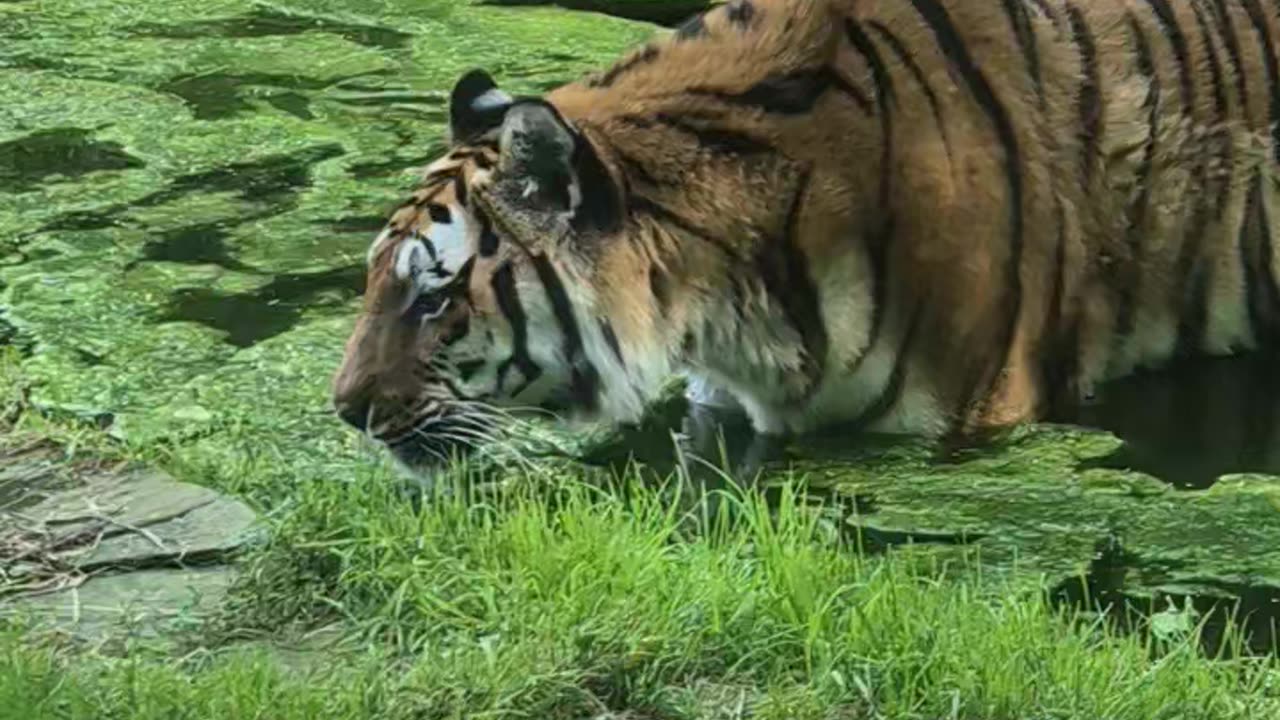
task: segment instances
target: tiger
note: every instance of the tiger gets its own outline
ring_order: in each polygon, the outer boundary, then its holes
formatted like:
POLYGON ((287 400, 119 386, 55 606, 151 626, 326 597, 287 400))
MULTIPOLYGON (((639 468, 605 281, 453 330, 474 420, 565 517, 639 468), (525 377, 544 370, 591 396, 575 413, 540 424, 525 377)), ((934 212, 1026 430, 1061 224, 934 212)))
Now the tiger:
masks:
POLYGON ((337 414, 410 468, 431 469, 502 434, 509 407, 555 408, 573 417, 634 424, 672 378, 687 377, 694 400, 733 405, 762 437, 784 437, 832 428, 933 438, 972 437, 1050 418, 1061 409, 1096 400, 1104 383, 1181 360, 1272 348, 1280 330, 1275 214, 1280 160, 1280 7, 1275 0, 730 0, 632 49, 615 63, 540 95, 509 94, 481 67, 463 72, 449 93, 446 146, 368 249, 365 297, 331 387, 337 414))

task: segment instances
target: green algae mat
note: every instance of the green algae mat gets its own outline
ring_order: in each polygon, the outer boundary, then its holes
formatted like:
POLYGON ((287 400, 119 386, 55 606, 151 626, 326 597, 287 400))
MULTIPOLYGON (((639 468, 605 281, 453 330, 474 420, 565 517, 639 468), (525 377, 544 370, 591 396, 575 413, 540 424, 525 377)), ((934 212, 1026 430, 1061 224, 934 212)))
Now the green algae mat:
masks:
MULTIPOLYGON (((469 3, 462 0, 299 0, 265 3, 243 0, 21 0, 0 5, 0 339, 19 351, 26 401, 49 415, 90 421, 129 447, 164 447, 188 461, 192 482, 211 482, 266 512, 287 512, 290 489, 320 478, 335 482, 383 461, 331 417, 326 390, 362 292, 364 250, 391 207, 413 185, 419 167, 441 150, 448 89, 463 71, 481 64, 513 92, 540 92, 604 63, 652 35, 700 4, 663 0, 469 3), (273 477, 256 474, 271 455, 273 477)), ((1242 601, 1262 629, 1275 617, 1280 594, 1280 484, 1278 394, 1233 363, 1155 389, 1136 382, 1116 390, 1120 411, 1094 418, 1105 431, 1049 426, 1022 431, 990 448, 947 456, 910 442, 805 440, 765 466, 772 480, 804 476, 847 506, 840 522, 872 548, 945 560, 975 556, 993 571, 1071 600, 1083 593, 1156 603, 1189 601, 1207 612, 1214 600, 1242 601), (1161 419, 1190 435, 1157 431, 1161 419)), ((642 440, 605 429, 571 437, 543 427, 532 434, 563 453, 618 459, 669 436, 677 421, 669 417, 642 440)))

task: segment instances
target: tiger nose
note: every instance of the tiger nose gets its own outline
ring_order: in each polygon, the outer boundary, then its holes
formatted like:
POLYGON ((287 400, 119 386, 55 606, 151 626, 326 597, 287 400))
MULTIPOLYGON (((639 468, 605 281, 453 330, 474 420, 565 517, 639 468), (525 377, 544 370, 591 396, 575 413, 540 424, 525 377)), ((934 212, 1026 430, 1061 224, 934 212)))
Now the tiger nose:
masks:
POLYGON ((370 396, 361 394, 348 398, 335 398, 334 406, 339 418, 349 425, 362 432, 367 429, 372 403, 370 396))
POLYGON ((332 401, 334 409, 341 420, 360 431, 365 431, 369 425, 373 402, 373 395, 370 384, 363 382, 352 382, 341 374, 336 378, 332 393, 332 401))

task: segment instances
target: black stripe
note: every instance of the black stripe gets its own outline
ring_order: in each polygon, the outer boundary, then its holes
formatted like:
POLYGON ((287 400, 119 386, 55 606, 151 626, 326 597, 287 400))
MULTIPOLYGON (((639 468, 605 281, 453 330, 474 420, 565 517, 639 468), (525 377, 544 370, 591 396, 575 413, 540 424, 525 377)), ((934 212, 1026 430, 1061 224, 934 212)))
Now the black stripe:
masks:
POLYGON ((1056 13, 1054 8, 1049 4, 1048 0, 1031 0, 1032 4, 1048 19, 1052 22, 1055 28, 1061 29, 1061 20, 1056 13))
POLYGON ((830 67, 822 66, 785 74, 773 74, 740 93, 732 93, 717 89, 698 87, 688 89, 689 94, 712 97, 732 105, 747 107, 771 114, 793 115, 810 112, 820 97, 832 88, 839 89, 854 100, 868 114, 871 108, 870 101, 856 88, 846 82, 830 67))
POLYGON ((1273 270, 1271 229, 1263 194, 1263 177, 1256 173, 1252 179, 1238 241, 1241 258, 1245 273, 1249 315, 1255 336, 1263 346, 1271 346, 1276 340, 1280 325, 1277 321, 1277 313, 1280 309, 1280 293, 1273 270))
POLYGON ((1084 178, 1088 183, 1092 178, 1097 164, 1101 122, 1100 83, 1096 44, 1083 13, 1075 4, 1067 3, 1067 12, 1073 40, 1079 49, 1084 76, 1080 85, 1078 115, 1081 126, 1082 160, 1084 178))
POLYGON ((767 292, 782 309, 788 321, 800 336, 805 352, 804 371, 810 382, 810 389, 816 387, 824 372, 828 346, 828 337, 822 315, 820 298, 809 271, 808 262, 799 244, 801 215, 810 184, 811 173, 807 170, 800 175, 787 215, 783 237, 765 241, 757 258, 757 269, 767 292))
POLYGON ((951 152, 940 105, 936 94, 918 64, 904 45, 888 28, 878 21, 870 21, 866 25, 877 34, 888 46, 898 59, 908 70, 924 92, 945 146, 949 160, 951 152))
POLYGON ((1194 85, 1191 73, 1189 52, 1185 37, 1177 21, 1176 14, 1166 0, 1147 0, 1172 48, 1176 65, 1178 70, 1182 109, 1183 114, 1191 115, 1194 111, 1195 104, 1194 85))
POLYGON ((1268 121, 1271 132, 1274 162, 1280 163, 1280 72, 1277 68, 1276 50, 1268 28, 1266 16, 1263 10, 1256 0, 1240 0, 1250 19, 1263 54, 1263 62, 1270 98, 1268 121))
POLYGON ((872 318, 864 350, 849 370, 850 374, 855 373, 859 370, 878 340, 886 313, 886 307, 888 292, 888 272, 889 249, 892 246, 896 224, 891 214, 886 220, 880 232, 866 239, 872 285, 872 318))
MULTIPOLYGON (((975 64, 945 9, 935 0, 912 0, 912 4, 931 29, 941 49, 993 124, 1005 155, 1004 162, 1009 195, 1007 200, 1010 230, 1009 258, 1005 273, 1006 296, 1004 304, 1009 314, 998 342, 1007 356, 1014 339, 1021 309, 1022 285, 1020 274, 1024 226, 1022 207, 1023 183, 1019 145, 1013 125, 1006 109, 999 101, 986 78, 975 64)), ((984 371, 987 377, 982 380, 972 397, 985 397, 996 380, 1000 366, 984 371)))
POLYGON ((774 152, 775 148, 767 140, 742 131, 714 126, 707 122, 701 122, 689 117, 677 117, 667 113, 657 113, 650 115, 628 115, 620 117, 619 120, 635 127, 646 129, 650 129, 660 125, 676 130, 693 138, 699 146, 720 154, 751 155, 774 152))
MULTIPOLYGON (((1179 354, 1196 354, 1201 346, 1207 315, 1207 269, 1202 261, 1204 231, 1209 219, 1209 213, 1203 202, 1195 202, 1187 232, 1183 232, 1175 264, 1174 277, 1177 296, 1178 336, 1176 350, 1179 354)), ((1214 194, 1225 195, 1225 191, 1214 194)))
POLYGON ((1228 119, 1228 102, 1224 80, 1223 69, 1216 49, 1210 24, 1199 2, 1193 2, 1191 6, 1205 49, 1210 71, 1210 77, 1213 88, 1214 105, 1216 119, 1220 124, 1228 119))
POLYGON ((493 229, 492 224, 487 214, 477 208, 475 214, 480 230, 479 234, 478 253, 481 257, 490 257, 497 253, 500 243, 500 239, 493 229))
POLYGON ((1128 211, 1130 224, 1127 235, 1127 241, 1131 254, 1120 266, 1121 277, 1114 279, 1113 285, 1118 295, 1116 314, 1115 333, 1124 338, 1133 331, 1134 312, 1142 255, 1142 239, 1150 198, 1150 179, 1159 124, 1160 86, 1159 78, 1155 72, 1150 43, 1136 17, 1131 13, 1127 15, 1128 27, 1136 50, 1138 70, 1148 80, 1149 88, 1144 104, 1148 111, 1148 122, 1150 134, 1145 144, 1143 157, 1136 172, 1135 184, 1138 189, 1138 196, 1128 211))
POLYGON ((444 224, 452 224, 452 219, 451 214, 449 210, 446 206, 435 203, 428 203, 427 208, 429 217, 433 223, 444 224))
POLYGON ((588 87, 599 88, 605 88, 614 84, 621 76, 638 67, 653 61, 658 57, 659 53, 657 46, 653 45, 646 45, 643 49, 635 53, 616 64, 604 73, 596 77, 590 78, 585 82, 588 87))
POLYGON ((570 223, 572 228, 580 234, 593 233, 608 234, 614 232, 621 227, 624 213, 619 188, 590 141, 580 133, 575 133, 573 154, 571 160, 578 184, 581 202, 574 210, 570 223))
POLYGON ((1038 51, 1035 33, 1025 7, 1020 0, 1002 0, 1002 6, 1011 23, 1017 42, 1022 53, 1037 96, 1043 101, 1044 95, 1038 51))
POLYGON ((512 356, 500 364, 497 371, 497 391, 501 392, 509 369, 514 364, 523 376, 522 385, 509 394, 514 397, 541 375, 541 369, 528 355, 528 326, 527 317, 521 304, 515 282, 514 269, 509 261, 497 268, 490 283, 500 310, 507 320, 512 330, 512 356))
POLYGON ((601 333, 606 343, 612 352, 620 365, 625 369, 626 365, 619 342, 611 324, 608 319, 600 318, 598 321, 601 333))
POLYGON ((912 313, 901 339, 890 376, 885 386, 875 401, 861 413, 854 423, 855 427, 865 427, 882 418, 897 404, 904 388, 910 348, 915 338, 922 312, 918 306, 912 313))
POLYGON ((1247 84, 1239 41, 1225 0, 1211 0, 1215 16, 1224 42, 1235 79, 1237 95, 1241 104, 1243 114, 1248 117, 1248 99, 1247 84))
POLYGON ((453 189, 459 205, 466 207, 468 198, 468 192, 465 180, 460 173, 454 178, 453 185, 453 189))
POLYGON ((1184 292, 1178 328, 1177 355, 1191 358, 1200 354, 1208 318, 1209 286, 1209 273, 1207 268, 1202 265, 1197 265, 1192 270, 1190 280, 1184 292))
POLYGON ((1070 391, 1074 384, 1078 361, 1078 327, 1073 318, 1068 320, 1069 309, 1064 301, 1068 273, 1066 250, 1068 240, 1065 211, 1061 201, 1057 200, 1055 204, 1055 220, 1057 227, 1053 268, 1055 272, 1040 350, 1041 356, 1041 369, 1045 394, 1043 401, 1047 415, 1053 415, 1069 398, 1070 391))
POLYGON ((558 274, 545 254, 532 255, 532 263, 547 295, 562 333, 562 353, 570 368, 570 402, 575 406, 590 410, 597 409, 599 398, 599 373, 583 351, 581 335, 572 307, 571 302, 558 274))
POLYGON ((669 305, 670 299, 670 291, 669 282, 665 274, 660 268, 655 265, 651 265, 648 274, 650 290, 660 311, 664 314, 669 305))
POLYGON ((887 210, 890 202, 892 167, 892 131, 891 106, 898 103, 891 78, 875 46, 856 23, 850 19, 845 19, 845 34, 853 47, 864 59, 870 69, 875 90, 882 136, 881 143, 879 194, 880 207, 887 210))
POLYGON ((1216 216, 1222 219, 1227 209, 1229 173, 1234 164, 1233 144, 1230 136, 1224 127, 1229 118, 1229 103, 1223 70, 1210 21, 1198 0, 1193 0, 1192 9, 1199 29, 1209 65, 1214 98, 1215 119, 1219 126, 1215 130, 1219 155, 1223 165, 1224 178, 1216 184, 1216 191, 1210 194, 1214 199, 1216 216))
POLYGON ((720 239, 695 226, 668 208, 654 200, 643 195, 633 194, 629 199, 630 211, 647 215, 661 225, 670 225, 686 233, 715 247, 728 258, 732 260, 739 260, 737 252, 720 239))
POLYGON ((748 0, 731 0, 725 7, 726 16, 730 24, 737 26, 739 28, 745 28, 749 27, 755 15, 756 10, 753 4, 748 0))
POLYGON ((460 166, 454 166, 433 170, 427 173, 423 180, 423 185, 430 186, 450 178, 457 179, 460 175, 460 166))

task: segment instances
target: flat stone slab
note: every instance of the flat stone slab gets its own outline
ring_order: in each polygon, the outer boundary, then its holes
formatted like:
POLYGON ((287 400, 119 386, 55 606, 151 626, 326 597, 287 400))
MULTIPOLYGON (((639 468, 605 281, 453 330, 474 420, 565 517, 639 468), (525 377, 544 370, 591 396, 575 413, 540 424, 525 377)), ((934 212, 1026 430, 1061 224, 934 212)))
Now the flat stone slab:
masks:
POLYGON ((150 624, 215 607, 235 573, 227 561, 230 553, 257 538, 261 530, 255 513, 244 503, 201 486, 180 482, 153 468, 69 456, 52 443, 9 437, 0 439, 0 597, 0 615, 29 612, 56 625, 82 634, 97 635, 128 620, 150 624))
POLYGON ((147 636, 159 635, 167 625, 216 611, 234 577, 234 571, 229 565, 197 568, 164 568, 94 576, 81 584, 45 594, 22 596, 0 604, 0 617, 22 615, 32 618, 41 624, 67 630, 85 639, 99 639, 124 632, 147 636))

